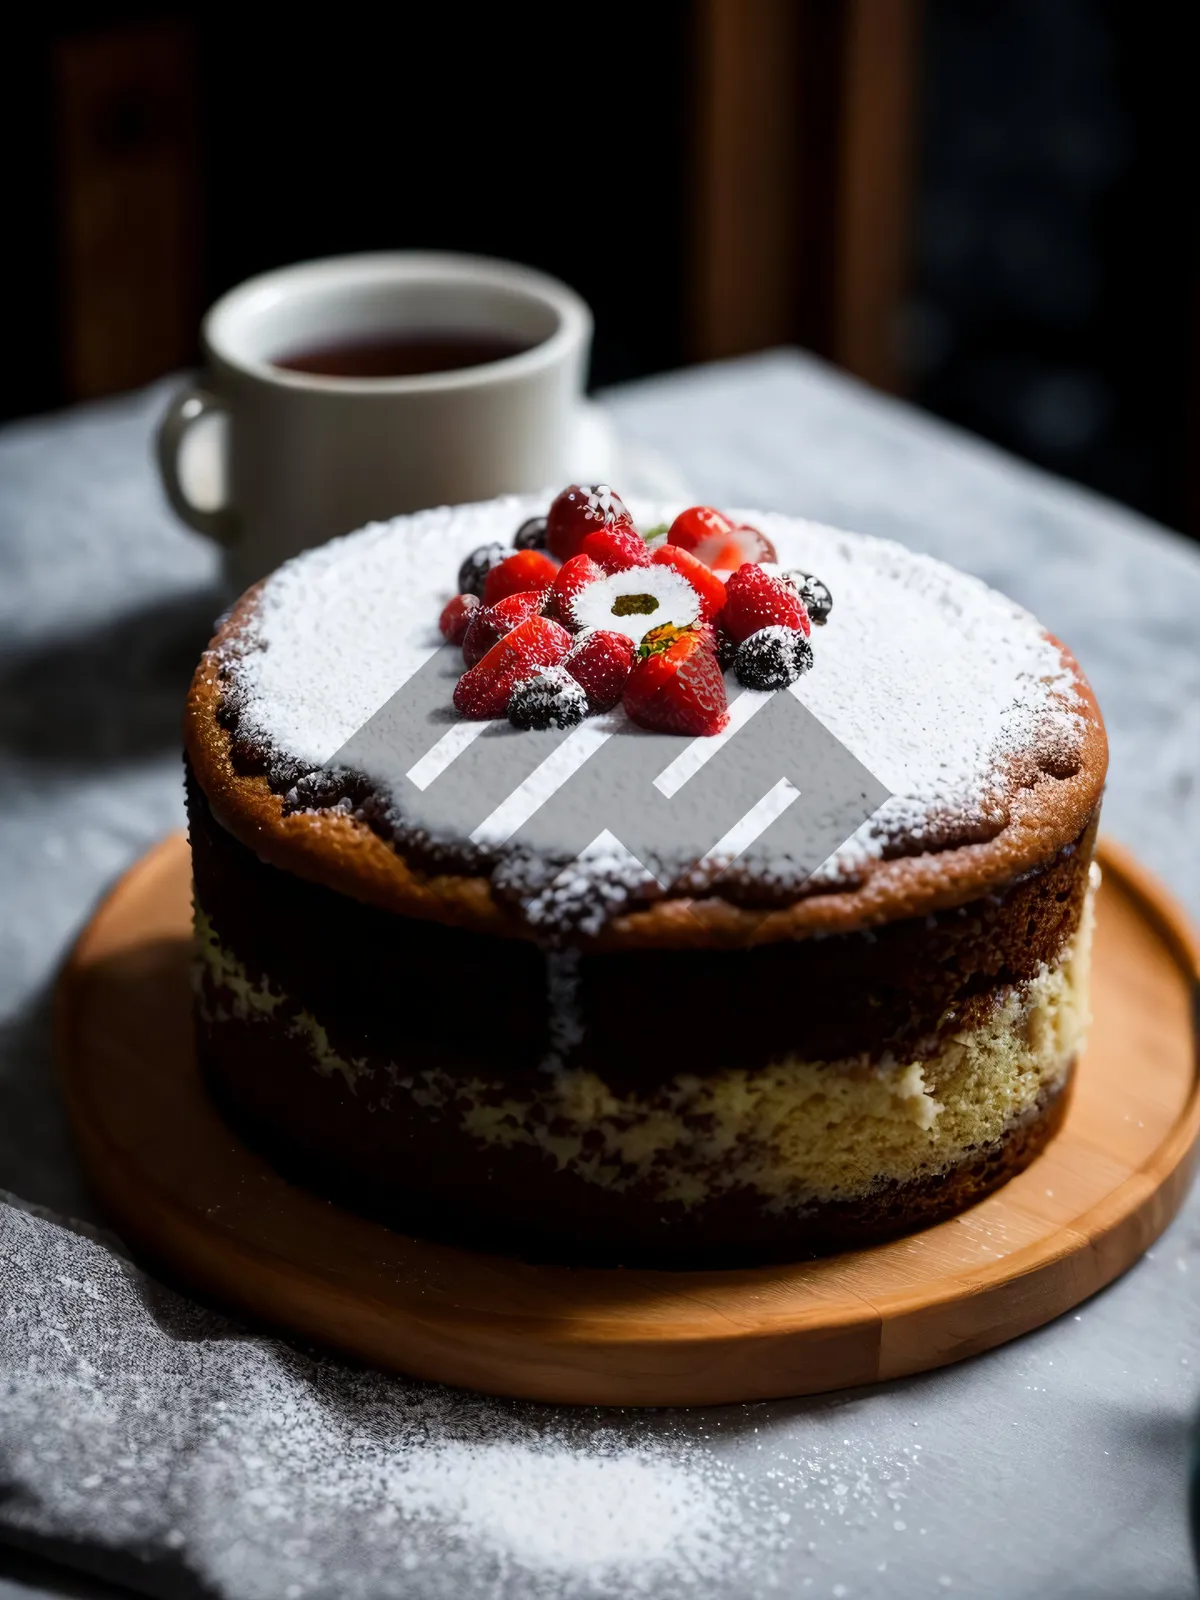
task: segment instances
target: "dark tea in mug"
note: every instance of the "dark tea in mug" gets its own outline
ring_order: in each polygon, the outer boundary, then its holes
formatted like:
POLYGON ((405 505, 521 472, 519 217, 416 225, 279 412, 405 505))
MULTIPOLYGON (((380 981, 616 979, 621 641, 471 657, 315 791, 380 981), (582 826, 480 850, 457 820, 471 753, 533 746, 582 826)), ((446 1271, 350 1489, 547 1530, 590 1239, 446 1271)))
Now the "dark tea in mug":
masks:
POLYGON ((533 346, 498 334, 447 330, 424 330, 310 345, 276 358, 272 364, 282 369, 320 376, 384 379, 445 372, 485 365, 521 354, 533 346))

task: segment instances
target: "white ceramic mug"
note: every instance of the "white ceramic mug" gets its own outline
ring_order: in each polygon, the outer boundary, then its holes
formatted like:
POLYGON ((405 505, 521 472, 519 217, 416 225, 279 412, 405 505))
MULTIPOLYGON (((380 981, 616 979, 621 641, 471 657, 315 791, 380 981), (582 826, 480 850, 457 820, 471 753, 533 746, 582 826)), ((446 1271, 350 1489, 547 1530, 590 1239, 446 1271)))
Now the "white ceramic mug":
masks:
POLYGON ((247 281, 215 303, 201 329, 208 376, 174 396, 159 427, 158 460, 167 497, 182 520, 225 545, 228 576, 239 589, 298 551, 375 519, 426 507, 539 489, 569 481, 575 461, 593 320, 586 304, 564 284, 531 269, 478 257, 402 252, 359 255, 291 266, 247 281), (469 368, 386 378, 323 376, 272 364, 302 351, 392 336, 449 331, 468 338, 494 336, 524 347, 514 355, 469 368))

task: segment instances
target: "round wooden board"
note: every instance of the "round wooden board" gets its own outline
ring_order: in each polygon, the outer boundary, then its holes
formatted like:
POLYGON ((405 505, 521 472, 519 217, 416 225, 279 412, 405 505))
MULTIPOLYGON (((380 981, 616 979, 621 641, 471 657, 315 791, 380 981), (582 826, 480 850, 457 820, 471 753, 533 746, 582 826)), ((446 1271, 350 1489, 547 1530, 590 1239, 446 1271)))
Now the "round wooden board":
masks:
POLYGON ((1094 973, 1094 1026, 1063 1129, 1042 1157, 994 1196, 950 1222, 890 1244, 817 1262, 701 1274, 534 1266, 401 1236, 294 1187, 231 1134, 209 1103, 195 1070, 190 1020, 190 864, 186 840, 177 834, 156 847, 121 880, 80 938, 60 985, 60 1051, 65 1092, 79 1150, 95 1190, 125 1236, 170 1277, 260 1323, 322 1342, 379 1366, 494 1393, 562 1402, 649 1405, 713 1403, 805 1394, 917 1373, 986 1350, 1050 1320, 1107 1284, 1136 1260, 1176 1212, 1190 1179, 1200 1119, 1193 1013, 1200 949, 1185 917, 1123 850, 1103 845, 1094 973))

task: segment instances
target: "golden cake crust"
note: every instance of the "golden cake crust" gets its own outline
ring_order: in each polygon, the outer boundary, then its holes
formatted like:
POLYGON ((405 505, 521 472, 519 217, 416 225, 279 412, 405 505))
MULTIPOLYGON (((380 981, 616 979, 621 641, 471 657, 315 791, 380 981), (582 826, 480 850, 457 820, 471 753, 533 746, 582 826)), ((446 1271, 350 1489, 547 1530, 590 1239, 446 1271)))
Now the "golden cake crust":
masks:
MULTIPOLYGON (((1084 832, 1099 806, 1107 765, 1107 739, 1095 695, 1070 651, 1053 639, 1077 688, 1081 738, 1077 749, 1066 763, 1059 748, 1031 749, 1008 767, 1003 803, 1008 819, 993 837, 940 851, 913 847, 908 853, 864 862, 850 887, 835 887, 772 909, 748 908, 719 897, 666 898, 615 917, 589 942, 597 948, 685 947, 742 947, 846 932, 965 904, 1050 861, 1084 832)), ((424 870, 365 822, 341 810, 290 811, 262 773, 239 770, 232 735, 223 718, 228 688, 228 662, 237 658, 258 602, 258 589, 251 589, 231 612, 202 658, 192 682, 185 714, 185 743, 192 768, 217 820, 237 839, 270 864, 386 911, 507 937, 533 937, 516 913, 497 897, 487 876, 424 870)))

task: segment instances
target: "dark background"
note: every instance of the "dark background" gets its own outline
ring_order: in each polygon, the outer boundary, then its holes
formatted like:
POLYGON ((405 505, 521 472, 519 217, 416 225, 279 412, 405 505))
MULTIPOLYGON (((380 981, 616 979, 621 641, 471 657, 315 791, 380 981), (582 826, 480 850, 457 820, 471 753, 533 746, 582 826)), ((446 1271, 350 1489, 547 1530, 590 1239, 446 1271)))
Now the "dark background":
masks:
POLYGON ((12 417, 135 385, 192 360, 201 308, 243 276, 293 259, 367 248, 438 247, 493 253, 539 265, 574 284, 596 310, 595 387, 792 339, 1004 446, 1195 534, 1200 532, 1200 487, 1188 453, 1198 422, 1196 148, 1186 109, 1187 7, 1080 0, 666 0, 639 7, 616 0, 584 26, 534 8, 399 8, 389 22, 352 7, 264 15, 247 8, 53 7, 10 38, 1 108, 9 225, 4 264, 9 322, 0 374, 0 415, 12 417), (874 358, 836 310, 841 286, 889 251, 902 266, 876 295, 874 358), (867 130, 857 181, 866 216, 856 269, 836 217, 850 106, 867 130), (867 27, 890 15, 893 29, 858 76, 844 74, 859 12, 867 27), (729 82, 747 84, 749 115, 720 117, 729 82), (722 229, 740 232, 731 265, 722 255, 722 229), (871 132, 877 107, 894 107, 892 126, 871 132), (890 146, 907 141, 905 163, 888 165, 890 146), (743 122, 760 143, 739 149, 743 122))

